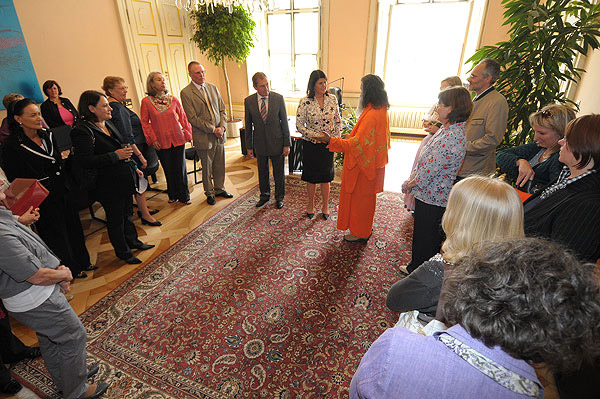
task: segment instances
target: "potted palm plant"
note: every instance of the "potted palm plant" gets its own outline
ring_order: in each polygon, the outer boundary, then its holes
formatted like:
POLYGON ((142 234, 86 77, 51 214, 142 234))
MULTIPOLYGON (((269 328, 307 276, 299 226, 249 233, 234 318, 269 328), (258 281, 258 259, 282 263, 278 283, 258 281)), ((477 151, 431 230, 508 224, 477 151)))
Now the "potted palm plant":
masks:
POLYGON ((253 45, 255 23, 249 13, 241 6, 228 7, 220 6, 201 8, 190 13, 194 23, 194 34, 192 38, 202 53, 217 66, 221 66, 225 77, 228 111, 227 109, 228 125, 227 130, 229 135, 237 137, 241 126, 241 119, 233 119, 232 103, 229 78, 225 61, 229 60, 236 61, 239 65, 247 58, 253 45))

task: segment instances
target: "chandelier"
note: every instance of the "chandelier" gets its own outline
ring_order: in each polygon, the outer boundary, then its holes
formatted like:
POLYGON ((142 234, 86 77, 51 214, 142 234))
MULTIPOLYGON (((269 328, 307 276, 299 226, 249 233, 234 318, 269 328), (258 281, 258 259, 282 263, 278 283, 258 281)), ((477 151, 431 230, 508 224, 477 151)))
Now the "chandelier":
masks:
POLYGON ((223 6, 227 8, 231 14, 234 7, 241 6, 246 9, 249 13, 260 12, 264 11, 268 9, 272 9, 272 4, 273 0, 175 0, 175 4, 178 8, 182 8, 189 12, 198 10, 201 8, 206 8, 206 12, 208 13, 213 11, 215 6, 223 6))

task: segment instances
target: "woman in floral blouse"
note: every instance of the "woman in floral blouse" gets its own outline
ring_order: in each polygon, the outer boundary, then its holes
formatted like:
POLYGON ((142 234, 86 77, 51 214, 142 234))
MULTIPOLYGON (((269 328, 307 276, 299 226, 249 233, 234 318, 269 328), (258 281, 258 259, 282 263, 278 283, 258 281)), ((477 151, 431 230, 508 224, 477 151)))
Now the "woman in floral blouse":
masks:
POLYGON ((409 273, 440 251, 443 235, 441 227, 441 220, 447 204, 448 196, 464 159, 466 151, 465 122, 468 118, 472 110, 472 103, 468 90, 459 86, 454 86, 439 92, 437 112, 440 120, 443 125, 422 150, 417 167, 409 179, 402 184, 402 193, 413 192, 415 200, 414 226, 412 248, 412 259, 404 271, 409 273))
POLYGON ((334 179, 333 153, 328 150, 325 143, 320 143, 312 138, 325 135, 329 137, 339 137, 341 130, 341 121, 336 97, 327 93, 327 78, 324 72, 320 70, 314 70, 310 76, 307 89, 307 96, 301 100, 297 111, 297 130, 303 135, 303 163, 302 180, 307 182, 307 188, 308 202, 306 210, 306 215, 309 219, 314 217, 316 183, 320 183, 322 199, 322 219, 329 219, 329 183, 334 179))
POLYGON ((156 149, 166 177, 169 203, 178 201, 187 205, 191 204, 188 186, 184 151, 185 143, 192 141, 192 129, 181 104, 177 98, 168 93, 163 75, 158 72, 151 72, 147 79, 147 96, 141 101, 140 117, 143 130, 147 143, 156 149))

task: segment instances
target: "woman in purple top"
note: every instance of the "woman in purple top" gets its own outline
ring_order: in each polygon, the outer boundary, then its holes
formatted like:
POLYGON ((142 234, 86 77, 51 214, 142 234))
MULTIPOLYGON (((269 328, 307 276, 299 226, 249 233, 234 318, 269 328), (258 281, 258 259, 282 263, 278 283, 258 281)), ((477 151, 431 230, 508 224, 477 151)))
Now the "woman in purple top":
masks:
POLYGON ((437 112, 439 120, 443 125, 424 147, 421 152, 417 167, 409 179, 402 184, 402 192, 406 194, 412 192, 415 198, 414 226, 412 248, 412 261, 405 267, 409 273, 431 257, 439 252, 443 238, 443 232, 441 228, 441 219, 445 210, 449 193, 453 185, 466 153, 465 124, 472 110, 472 103, 469 91, 462 87, 454 86, 439 92, 437 112))
POLYGON ((531 363, 545 362, 551 370, 568 372, 600 357, 600 347, 597 343, 600 332, 600 286, 592 264, 581 264, 557 244, 539 239, 527 238, 490 243, 463 259, 446 279, 440 305, 447 324, 453 327, 429 337, 410 332, 402 327, 389 329, 373 343, 362 359, 350 385, 350 398, 443 398, 447 399, 470 398, 502 399, 509 398, 543 398, 543 388, 531 363))

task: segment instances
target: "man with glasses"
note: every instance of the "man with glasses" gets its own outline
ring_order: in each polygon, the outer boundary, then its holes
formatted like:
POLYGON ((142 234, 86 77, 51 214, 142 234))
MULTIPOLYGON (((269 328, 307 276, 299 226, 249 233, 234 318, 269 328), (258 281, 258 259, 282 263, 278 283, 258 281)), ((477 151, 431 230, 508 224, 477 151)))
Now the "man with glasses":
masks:
POLYGON ((465 159, 458 175, 458 180, 473 174, 487 175, 492 174, 496 168, 496 148, 501 142, 506 131, 508 114, 508 105, 505 97, 496 90, 493 85, 499 77, 500 65, 496 60, 488 58, 480 62, 473 70, 468 80, 470 90, 477 94, 473 99, 473 110, 467 122, 466 131, 467 146, 465 159))

